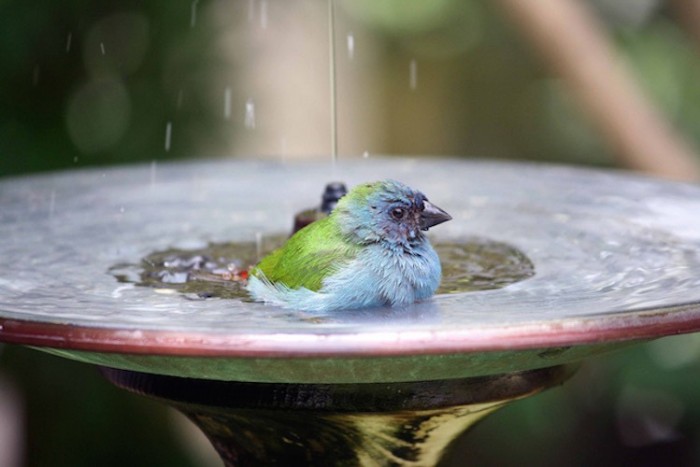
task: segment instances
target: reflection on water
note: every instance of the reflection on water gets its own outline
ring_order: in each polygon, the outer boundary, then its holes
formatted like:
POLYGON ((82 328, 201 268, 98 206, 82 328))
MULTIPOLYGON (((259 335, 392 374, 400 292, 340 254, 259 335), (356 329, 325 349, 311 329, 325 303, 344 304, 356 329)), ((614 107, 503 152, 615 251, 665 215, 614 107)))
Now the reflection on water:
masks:
MULTIPOLYGON (((248 268, 256 263, 261 253, 266 254, 282 244, 287 237, 280 235, 269 237, 258 236, 254 242, 211 243, 204 248, 192 249, 180 249, 174 248, 155 252, 143 258, 139 264, 117 264, 109 270, 120 282, 161 289, 176 290, 191 299, 221 298, 246 300, 248 296, 244 287, 247 277, 248 268)), ((443 265, 443 279, 437 293, 444 294, 496 289, 521 281, 533 276, 535 272, 534 266, 527 256, 512 246, 482 238, 474 237, 460 242, 444 242, 434 244, 443 265)))

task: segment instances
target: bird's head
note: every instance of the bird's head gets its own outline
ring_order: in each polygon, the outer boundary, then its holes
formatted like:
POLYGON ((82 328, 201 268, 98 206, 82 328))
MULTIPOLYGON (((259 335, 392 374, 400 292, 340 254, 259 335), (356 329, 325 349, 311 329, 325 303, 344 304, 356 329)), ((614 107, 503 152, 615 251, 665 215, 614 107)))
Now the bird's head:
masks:
POLYGON ((368 243, 386 241, 393 244, 406 245, 422 241, 423 232, 436 225, 450 220, 451 216, 443 210, 429 202, 424 194, 394 180, 384 180, 378 182, 363 184, 356 187, 341 199, 333 212, 343 232, 361 243, 368 243))

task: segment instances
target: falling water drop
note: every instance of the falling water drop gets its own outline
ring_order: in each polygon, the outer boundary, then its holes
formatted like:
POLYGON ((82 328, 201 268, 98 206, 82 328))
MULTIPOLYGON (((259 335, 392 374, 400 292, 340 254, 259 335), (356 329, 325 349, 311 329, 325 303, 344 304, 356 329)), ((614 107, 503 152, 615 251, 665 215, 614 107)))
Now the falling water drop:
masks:
POLYGON ((417 64, 415 59, 411 59, 409 66, 409 79, 410 89, 415 90, 417 86, 417 64))
POLYGON ((362 155, 362 157, 366 159, 369 158, 370 154, 369 151, 364 151, 362 155))
POLYGON ((353 33, 349 33, 347 36, 347 42, 348 56, 350 60, 353 60, 354 56, 355 42, 353 33))
POLYGON ((199 0, 193 0, 192 4, 191 5, 191 10, 190 27, 193 28, 195 27, 197 19, 197 7, 199 0))
POLYGON ((335 35, 335 0, 328 0, 328 23, 329 27, 328 31, 329 49, 329 64, 330 96, 331 140, 331 156, 333 167, 337 165, 338 152, 337 117, 337 91, 336 68, 335 35))
POLYGON ((167 122, 166 126, 165 137, 165 152, 169 152, 171 144, 172 127, 172 123, 171 122, 167 122))
POLYGON ((34 86, 37 86, 39 82, 40 72, 40 66, 36 64, 33 69, 33 71, 32 82, 34 86))
POLYGON ((255 106, 254 102, 252 98, 248 98, 245 105, 245 113, 244 124, 247 129, 255 129, 256 125, 255 106))
POLYGON ((268 21, 268 5, 267 0, 261 0, 260 3, 260 25, 262 29, 267 29, 268 21))
POLYGON ((229 118, 230 120, 231 112, 231 90, 230 86, 225 88, 224 97, 224 118, 228 120, 229 118))
POLYGON ((66 43, 66 53, 70 52, 71 47, 72 43, 72 32, 69 32, 67 36, 66 43))
POLYGON ((105 49, 104 43, 102 42, 100 42, 100 46, 101 52, 103 56, 106 54, 105 49))

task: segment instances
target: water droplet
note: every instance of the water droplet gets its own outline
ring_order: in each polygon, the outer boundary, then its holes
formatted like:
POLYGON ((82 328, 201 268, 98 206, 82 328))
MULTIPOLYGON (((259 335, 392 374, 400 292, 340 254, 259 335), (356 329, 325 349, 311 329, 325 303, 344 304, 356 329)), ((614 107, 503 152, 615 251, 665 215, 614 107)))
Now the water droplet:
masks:
POLYGON ((165 137, 165 150, 167 153, 170 149, 171 143, 172 128, 172 124, 171 122, 167 122, 166 126, 165 137))
POLYGON ((354 35, 350 32, 347 36, 347 42, 348 56, 351 61, 354 57, 354 53, 355 45, 354 35))
POLYGON ((417 86, 417 64, 415 59, 411 59, 409 66, 409 79, 410 89, 415 90, 417 86))
POLYGON ((262 29, 266 29, 268 24, 268 5, 267 0, 261 0, 260 3, 260 25, 262 29))
POLYGON ((125 211, 125 208, 122 206, 120 206, 119 211, 122 215, 125 211))
POLYGON ((337 105, 337 90, 336 67, 335 27, 335 0, 328 0, 328 23, 329 61, 330 119, 330 128, 331 132, 330 137, 332 166, 334 171, 337 165, 338 153, 338 134, 337 105))
POLYGON ((192 4, 191 5, 191 10, 190 27, 193 28, 195 27, 197 19, 197 7, 199 0, 193 0, 192 4))
POLYGON ((174 289, 167 289, 161 288, 157 288, 153 290, 155 293, 165 295, 173 295, 178 293, 178 291, 174 289))
POLYGON ((105 49, 104 43, 102 42, 100 42, 100 46, 101 52, 103 56, 106 54, 105 49))
POLYGON ((256 125, 255 106, 253 99, 249 98, 246 102, 245 107, 245 113, 244 124, 247 129, 255 129, 256 125))
POLYGON ((113 290, 111 294, 112 298, 121 298, 122 296, 122 292, 126 290, 129 290, 134 288, 134 284, 127 284, 118 287, 113 290))
POLYGON ((66 45, 66 52, 68 53, 70 51, 72 42, 72 32, 69 32, 67 36, 66 45))
POLYGON ((37 86, 39 81, 40 73, 40 66, 37 64, 36 64, 33 69, 33 73, 32 82, 34 86, 37 86))
POLYGON ((228 120, 229 118, 230 120, 231 112, 231 90, 230 86, 225 88, 224 99, 224 118, 228 120))
POLYGON ((365 159, 369 158, 370 154, 368 151, 364 151, 362 155, 365 159))

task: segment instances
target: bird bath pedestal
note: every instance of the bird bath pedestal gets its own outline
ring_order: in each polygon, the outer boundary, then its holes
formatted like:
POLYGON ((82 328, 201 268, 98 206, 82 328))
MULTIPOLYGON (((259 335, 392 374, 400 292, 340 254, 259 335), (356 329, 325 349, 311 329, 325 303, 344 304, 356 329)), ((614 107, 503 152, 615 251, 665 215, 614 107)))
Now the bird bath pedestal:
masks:
POLYGON ((426 159, 379 159, 342 162, 335 170, 348 185, 390 177, 416 187, 451 214, 454 220, 431 232, 434 245, 508 245, 534 267, 530 276, 495 287, 467 290, 471 284, 498 280, 498 274, 470 264, 446 271, 445 280, 467 284, 405 309, 382 309, 316 314, 288 311, 236 298, 200 294, 168 285, 145 286, 142 273, 155 251, 198 251, 227 242, 250 245, 260 255, 267 236, 288 232, 294 213, 313 203, 320 189, 333 177, 327 164, 226 161, 170 164, 57 173, 0 181, 0 258, 0 341, 31 346, 62 356, 98 365, 109 380, 123 388, 160 399, 180 409, 201 427, 228 464, 434 464, 450 441, 484 415, 509 402, 563 382, 583 358, 636 342, 700 329, 700 188, 625 174, 550 166, 426 159))

